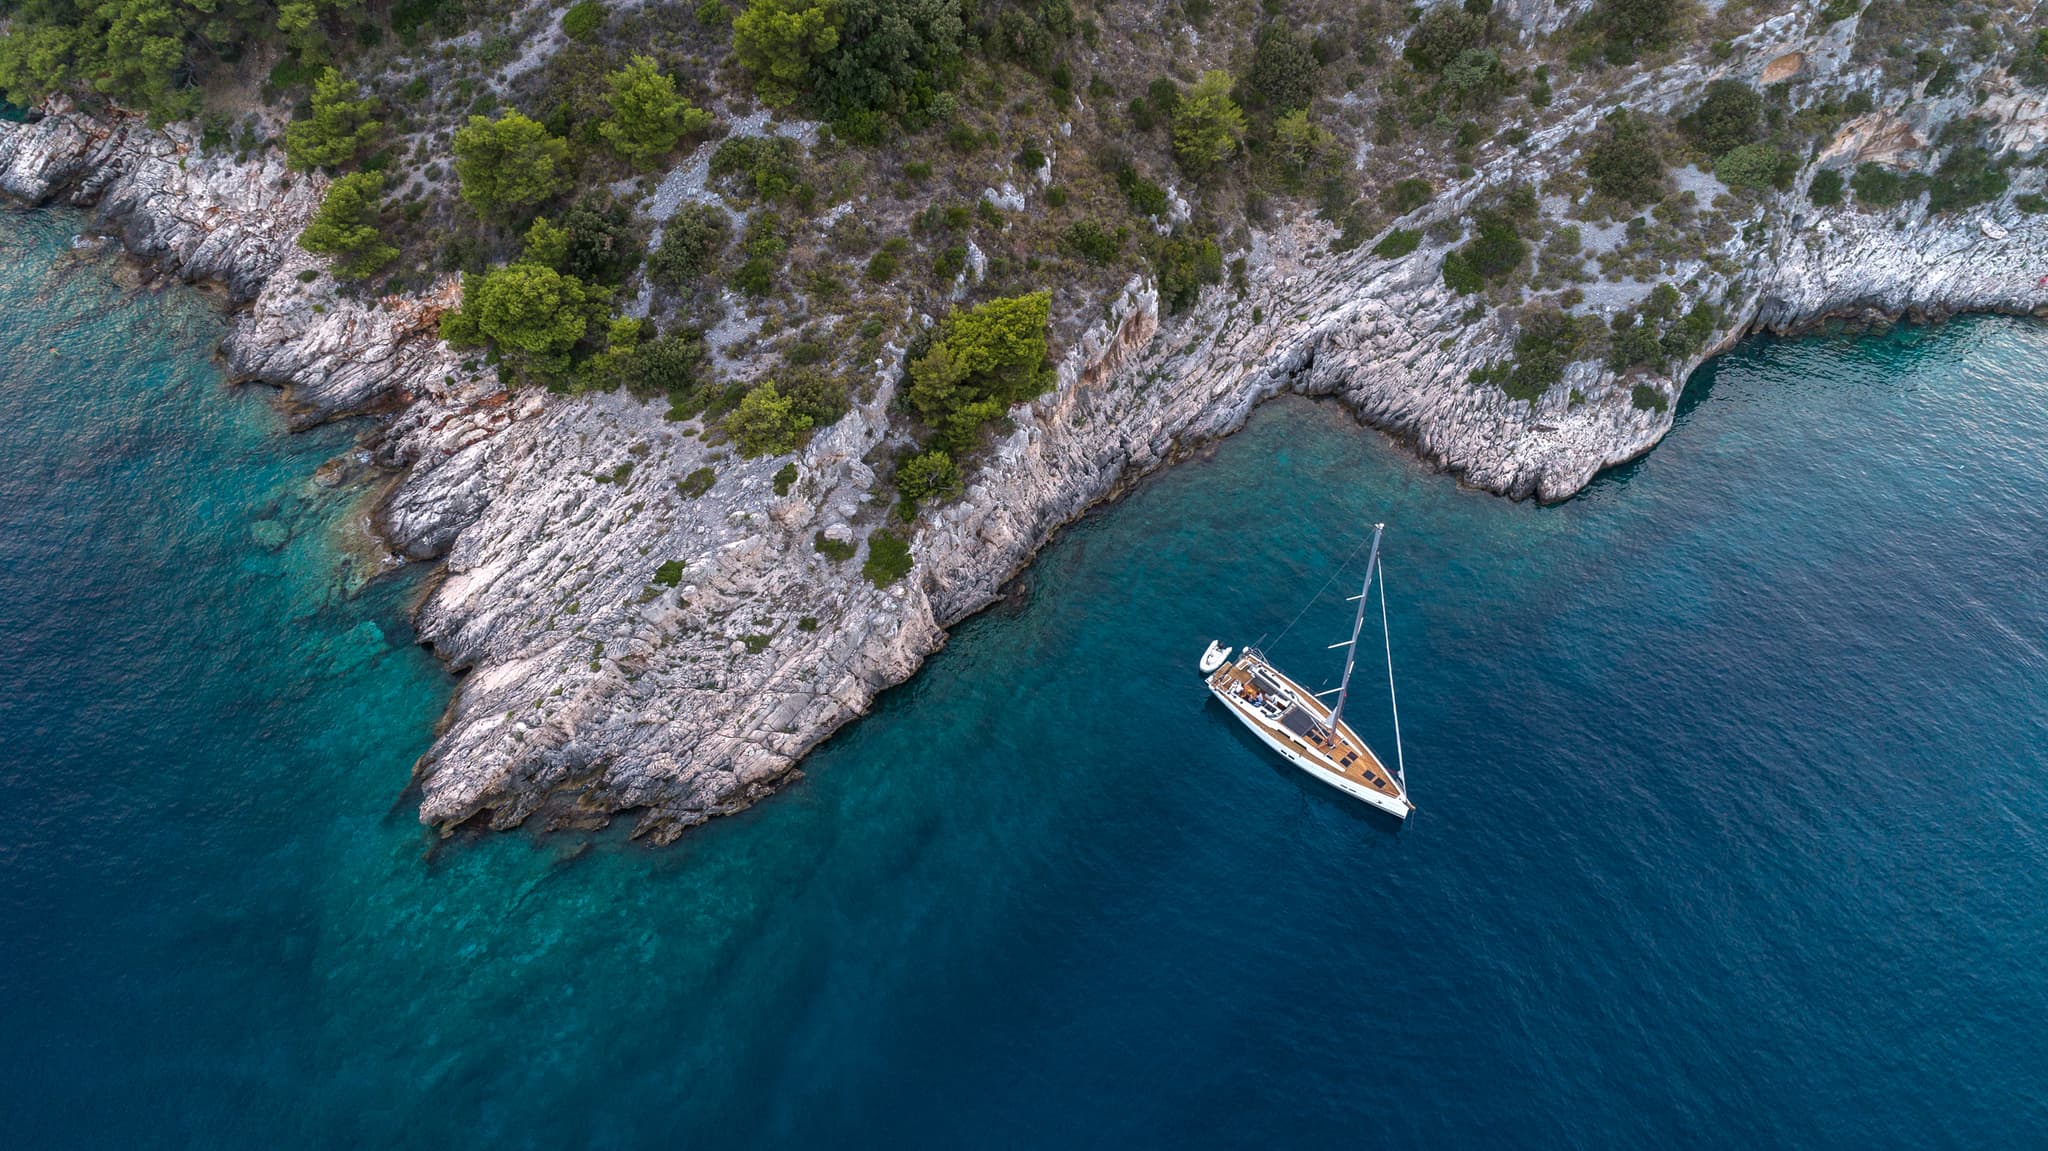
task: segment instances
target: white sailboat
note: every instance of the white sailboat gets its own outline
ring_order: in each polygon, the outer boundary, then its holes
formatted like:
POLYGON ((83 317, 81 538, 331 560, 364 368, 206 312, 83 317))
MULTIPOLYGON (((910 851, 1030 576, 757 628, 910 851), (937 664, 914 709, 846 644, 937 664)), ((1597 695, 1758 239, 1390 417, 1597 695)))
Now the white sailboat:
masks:
POLYGON ((1347 650, 1343 675, 1335 694, 1333 707, 1274 667, 1258 649, 1249 647, 1233 662, 1230 648, 1212 641, 1198 664, 1211 693, 1263 742, 1312 777, 1403 820, 1415 809, 1406 791, 1383 581, 1379 557, 1384 524, 1376 524, 1350 639, 1330 646, 1347 650), (1364 622, 1368 596, 1376 577, 1380 582, 1380 595, 1397 753, 1396 768, 1391 772, 1342 718, 1355 663, 1356 645, 1364 622))

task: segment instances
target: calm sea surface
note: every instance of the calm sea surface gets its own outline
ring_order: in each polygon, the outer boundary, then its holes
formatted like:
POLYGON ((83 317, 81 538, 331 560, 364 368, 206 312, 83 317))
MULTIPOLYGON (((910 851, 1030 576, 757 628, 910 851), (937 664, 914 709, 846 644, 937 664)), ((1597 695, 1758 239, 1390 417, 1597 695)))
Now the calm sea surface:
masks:
MULTIPOLYGON (((357 544, 359 488, 321 486, 315 469, 354 450, 357 427, 284 435, 266 390, 227 388, 211 355, 224 320, 197 291, 123 289, 113 256, 67 250, 78 216, 5 211, 0 224, 0 1124, 25 1147, 1274 1146, 2041 1146, 2048 1114, 2048 328, 1991 318, 1875 338, 1753 343, 1699 374, 1665 445, 1562 507, 1536 508, 1457 489, 1327 404, 1275 403, 1242 433, 1064 535, 1031 571, 1029 601, 968 622, 920 676, 822 749, 793 789, 659 852, 623 840, 499 836, 433 850, 400 792, 453 685, 405 622, 422 573, 376 574, 357 544), (1211 637, 1242 644, 1281 627, 1382 519, 1414 819, 1401 827, 1277 764, 1202 693, 1192 663, 1211 637)), ((1350 612, 1334 587, 1272 653, 1305 680, 1325 680, 1350 612)), ((1391 753, 1383 685, 1370 675, 1353 722, 1391 753)))

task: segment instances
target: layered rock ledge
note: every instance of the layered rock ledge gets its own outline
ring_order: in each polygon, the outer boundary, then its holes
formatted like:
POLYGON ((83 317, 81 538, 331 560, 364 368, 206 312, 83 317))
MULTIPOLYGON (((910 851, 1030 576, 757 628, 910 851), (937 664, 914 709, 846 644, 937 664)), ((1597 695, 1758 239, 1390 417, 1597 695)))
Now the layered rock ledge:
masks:
MULTIPOLYGON (((1011 413, 1012 427, 960 498, 918 527, 911 578, 881 590, 818 550, 815 540, 854 541, 877 525, 885 498, 866 459, 891 436, 892 366, 869 400, 794 456, 797 479, 778 495, 773 477, 791 458, 740 461, 625 395, 511 394, 438 342, 437 317, 456 301, 452 282, 427 297, 357 301, 341 295, 293 240, 317 204, 322 181, 288 173, 274 157, 246 165, 204 153, 186 130, 96 119, 57 106, 35 124, 0 124, 0 189, 24 201, 87 205, 136 252, 181 277, 221 282, 242 306, 225 349, 237 375, 281 385, 294 422, 375 412, 375 456, 398 474, 375 519, 394 553, 443 567, 417 618, 420 637, 464 676, 435 744, 416 766, 422 820, 445 830, 476 819, 492 827, 593 825, 636 810, 636 832, 660 841, 756 800, 790 777, 806 752, 916 670, 956 622, 986 606, 1059 527, 1200 443, 1234 432, 1260 402, 1283 393, 1329 395, 1459 480, 1506 496, 1567 499, 1603 469, 1645 453, 1669 430, 1679 382, 1703 359, 1753 329, 1793 331, 1828 317, 1937 317, 1960 311, 2032 312, 2048 302, 2048 222, 2000 203, 1936 218, 1915 202, 1881 215, 1815 209, 1798 190, 1759 202, 1734 238, 1682 271, 1691 297, 1731 301, 1711 345, 1668 377, 1620 377, 1586 361, 1532 404, 1472 376, 1510 353, 1514 324, 1499 313, 1474 323, 1440 276, 1443 242, 1396 260, 1329 251, 1329 227, 1303 220, 1254 237, 1244 294, 1212 287, 1191 311, 1163 320, 1152 285, 1135 279, 1060 362, 1056 389, 1011 413), (708 468, 716 481, 701 495, 682 481, 708 468)), ((1564 171, 1602 108, 1588 105, 1482 169, 1405 225, 1451 220, 1488 189, 1564 171)), ((1911 150, 1962 108, 1924 100, 1904 116, 1875 112, 1845 126, 1823 159, 1911 150)), ((2032 153, 2046 136, 2040 101, 2015 87, 1985 104, 2010 150, 2032 153)), ((1784 67, 1788 46, 1823 61, 1842 32, 1775 29, 1721 71, 1784 67)), ((1683 67, 1641 79, 1609 100, 1669 111, 1718 73, 1683 67)), ((1601 301, 1609 313, 1638 301, 1649 285, 1626 285, 1601 301)))

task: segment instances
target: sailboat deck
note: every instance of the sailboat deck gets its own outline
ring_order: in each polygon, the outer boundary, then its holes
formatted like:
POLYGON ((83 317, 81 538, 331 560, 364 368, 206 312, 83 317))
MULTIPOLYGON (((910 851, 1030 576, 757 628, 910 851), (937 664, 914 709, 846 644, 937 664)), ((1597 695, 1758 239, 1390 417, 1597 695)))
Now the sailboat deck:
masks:
POLYGON ((1302 734, 1280 721, 1290 705, 1308 711, 1321 726, 1326 725, 1332 710, 1307 690, 1268 664, 1250 655, 1223 665, 1209 679, 1231 706, 1256 718, 1269 736, 1280 741, 1321 769, 1388 797, 1406 802, 1404 792, 1365 743, 1347 724, 1339 724, 1334 734, 1319 725, 1302 734), (1273 695, 1260 689, 1254 681, 1254 673, 1283 689, 1276 715, 1260 709, 1256 701, 1273 695))

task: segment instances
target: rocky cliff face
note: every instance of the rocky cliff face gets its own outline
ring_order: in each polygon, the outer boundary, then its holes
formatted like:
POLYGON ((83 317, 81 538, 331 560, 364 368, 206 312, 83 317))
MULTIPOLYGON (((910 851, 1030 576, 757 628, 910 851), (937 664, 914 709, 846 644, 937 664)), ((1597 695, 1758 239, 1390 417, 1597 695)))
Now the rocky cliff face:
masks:
MULTIPOLYGON (((89 204, 137 250, 185 277, 220 280, 247 306, 226 346, 237 372, 284 386, 295 421, 378 411, 377 458, 402 474, 378 511, 377 524, 397 553, 446 568, 417 618, 421 636, 465 676, 437 741, 417 767, 422 820, 446 828, 480 817, 492 826, 597 824, 627 809, 657 841, 754 801, 790 775, 805 752, 917 669, 954 623, 985 606, 1056 529, 1180 452, 1239 428, 1259 402, 1285 391, 1331 396, 1467 483, 1518 497, 1567 498, 1603 468, 1647 452, 1670 427, 1670 407, 1640 404, 1643 386, 1669 399, 1697 357, 1671 378, 1622 378, 1584 361, 1533 404, 1471 376, 1509 353, 1514 323, 1502 311, 1473 322, 1438 274, 1446 241, 1394 260, 1328 252, 1328 227, 1296 221, 1255 239, 1244 296, 1215 287, 1187 314, 1163 319, 1152 287, 1135 280, 1061 362, 1055 390, 1012 413, 1013 428, 961 499, 928 516, 912 541, 918 563, 907 581, 879 590, 818 545, 857 540, 877 524, 886 499, 865 459, 888 439, 892 382, 796 456, 794 481, 776 481, 788 458, 743 462, 626 396, 510 395, 439 344, 434 327, 455 293, 363 303, 342 298, 291 241, 318 201, 318 181, 202 155, 189 135, 57 111, 34 125, 0 125, 0 187, 25 200, 89 204)), ((1789 331, 1828 315, 1936 316, 1969 308, 2028 312, 2048 301, 2047 225, 2004 204, 1934 219, 1915 203, 1882 215, 1817 210, 1795 193, 1755 205, 1736 234, 1686 268, 1687 297, 1734 300, 1709 353, 1755 326, 1789 331)), ((1566 116, 1408 223, 1448 219, 1490 188, 1568 169, 1577 137, 1603 110, 1592 104, 1566 116)), ((1843 66, 1846 29, 1807 31, 1797 22, 1759 29, 1721 73, 1843 66)), ((1876 113, 1848 125, 1823 156, 1849 160, 1918 148, 1956 107, 1928 100, 1904 116, 1876 113)), ((2040 101, 2015 88, 1986 103, 2010 148, 2030 152, 2046 139, 2040 101)), ((1682 67, 1639 79, 1613 98, 1665 110, 1694 97, 1713 73, 1682 67)), ((1643 298, 1649 284, 1604 285, 1589 309, 1610 314, 1643 298)))
POLYGON ((239 300, 255 296, 282 262, 298 252, 292 242, 318 206, 323 185, 288 172, 279 156, 271 155, 249 165, 201 154, 189 125, 153 131, 132 118, 109 122, 77 115, 60 101, 35 125, 0 124, 0 191, 31 204, 57 200, 97 208, 99 219, 119 233, 129 250, 186 279, 220 282, 239 300))

